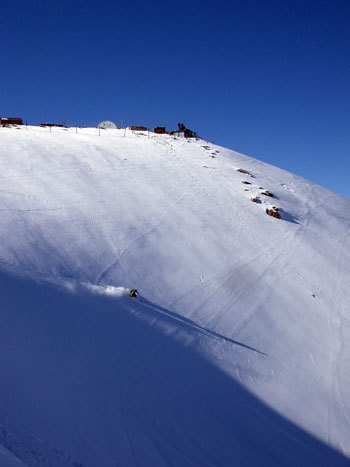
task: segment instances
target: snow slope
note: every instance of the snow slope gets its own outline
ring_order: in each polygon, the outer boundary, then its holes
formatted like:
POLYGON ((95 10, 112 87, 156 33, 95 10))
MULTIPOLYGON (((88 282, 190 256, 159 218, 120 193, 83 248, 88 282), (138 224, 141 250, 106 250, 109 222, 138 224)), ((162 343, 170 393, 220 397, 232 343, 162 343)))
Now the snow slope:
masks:
POLYGON ((17 465, 134 466, 171 466, 349 465, 350 453, 350 315, 349 311, 350 261, 350 201, 292 174, 205 141, 121 130, 24 128, 0 128, 0 274, 1 313, 0 364, 1 383, 0 414, 0 465, 17 465), (266 208, 278 206, 282 219, 266 216, 266 208), (137 287, 141 296, 135 300, 128 298, 128 290, 137 287), (267 189, 274 198, 261 193, 267 189))

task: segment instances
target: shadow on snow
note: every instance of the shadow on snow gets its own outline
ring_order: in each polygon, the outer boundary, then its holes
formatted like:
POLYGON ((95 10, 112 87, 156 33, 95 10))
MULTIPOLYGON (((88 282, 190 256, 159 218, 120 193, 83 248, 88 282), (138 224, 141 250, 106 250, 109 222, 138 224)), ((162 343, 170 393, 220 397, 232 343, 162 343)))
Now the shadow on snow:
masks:
POLYGON ((199 325, 195 322, 176 313, 154 304, 143 298, 140 299, 141 304, 154 312, 154 314, 161 314, 164 318, 168 320, 175 325, 183 327, 206 336, 214 338, 225 341, 232 344, 240 346, 266 356, 265 353, 255 348, 237 341, 217 332, 208 329, 199 325))
MULTIPOLYGON (((167 319, 216 338, 224 338, 149 302, 139 303, 126 297, 117 300, 85 293, 71 293, 53 286, 0 274, 1 315, 0 342, 0 371, 2 384, 0 406, 0 415, 7 414, 1 421, 0 442, 29 465, 102 466, 121 465, 166 466, 170 465, 183 467, 228 465, 247 466, 349 466, 349 461, 337 452, 308 434, 266 406, 235 381, 200 355, 193 349, 162 333, 134 315, 134 309, 161 314, 167 319)), ((245 345, 228 339, 232 344, 245 345)))

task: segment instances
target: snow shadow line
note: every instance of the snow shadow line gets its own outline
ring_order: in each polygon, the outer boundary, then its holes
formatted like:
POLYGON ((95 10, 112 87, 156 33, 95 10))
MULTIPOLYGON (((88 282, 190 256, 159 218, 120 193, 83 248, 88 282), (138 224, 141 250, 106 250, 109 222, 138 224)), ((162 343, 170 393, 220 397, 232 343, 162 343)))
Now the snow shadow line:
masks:
POLYGON ((300 225, 300 222, 297 221, 295 217, 293 217, 293 216, 282 209, 279 209, 279 210, 281 214, 282 220, 295 224, 300 225))
POLYGON ((170 321, 178 323, 186 327, 196 331, 203 335, 222 340, 227 342, 247 349, 258 353, 265 356, 269 356, 267 354, 253 347, 228 337, 224 335, 206 328, 189 319, 178 314, 153 303, 144 298, 139 297, 139 300, 141 304, 155 312, 159 313, 168 318, 170 321))
POLYGON ((23 279, 2 272, 0 266, 1 328, 1 373, 2 377, 0 427, 11 435, 11 451, 27 465, 55 466, 112 465, 182 466, 205 465, 272 467, 350 467, 349 459, 290 421, 274 410, 190 346, 183 345, 133 316, 132 311, 158 318, 164 310, 164 319, 197 324, 146 301, 124 297, 118 300, 108 295, 90 295, 86 289, 74 294, 56 284, 23 279), (10 418, 4 419, 4 409, 10 418), (61 407, 72 408, 60 412, 61 407))

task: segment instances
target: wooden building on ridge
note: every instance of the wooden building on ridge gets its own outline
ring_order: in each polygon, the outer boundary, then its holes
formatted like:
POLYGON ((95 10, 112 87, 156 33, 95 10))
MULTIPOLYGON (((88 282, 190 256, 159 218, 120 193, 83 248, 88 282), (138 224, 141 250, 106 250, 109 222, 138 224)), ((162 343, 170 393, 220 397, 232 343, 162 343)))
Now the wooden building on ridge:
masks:
POLYGON ((19 125, 23 125, 23 121, 22 118, 14 117, 0 117, 0 125, 2 126, 19 125))

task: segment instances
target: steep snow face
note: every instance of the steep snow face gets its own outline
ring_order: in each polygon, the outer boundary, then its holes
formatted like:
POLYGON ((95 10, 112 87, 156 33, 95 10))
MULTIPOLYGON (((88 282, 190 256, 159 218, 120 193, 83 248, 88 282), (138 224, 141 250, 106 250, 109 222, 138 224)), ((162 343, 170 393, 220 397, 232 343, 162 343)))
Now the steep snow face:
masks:
POLYGON ((0 260, 3 302, 2 317, 7 334, 2 340, 0 370, 5 383, 0 409, 7 415, 0 423, 11 434, 12 444, 5 435, 0 442, 25 462, 40 466, 40 458, 53 465, 70 465, 77 461, 87 465, 216 465, 240 460, 239 465, 324 465, 346 465, 350 452, 350 348, 349 288, 350 284, 350 201, 292 174, 205 141, 121 130, 26 128, 0 128, 0 260), (136 287, 142 295, 134 301, 128 297, 128 290, 136 287), (265 214, 268 209, 279 213, 280 219, 265 214))

